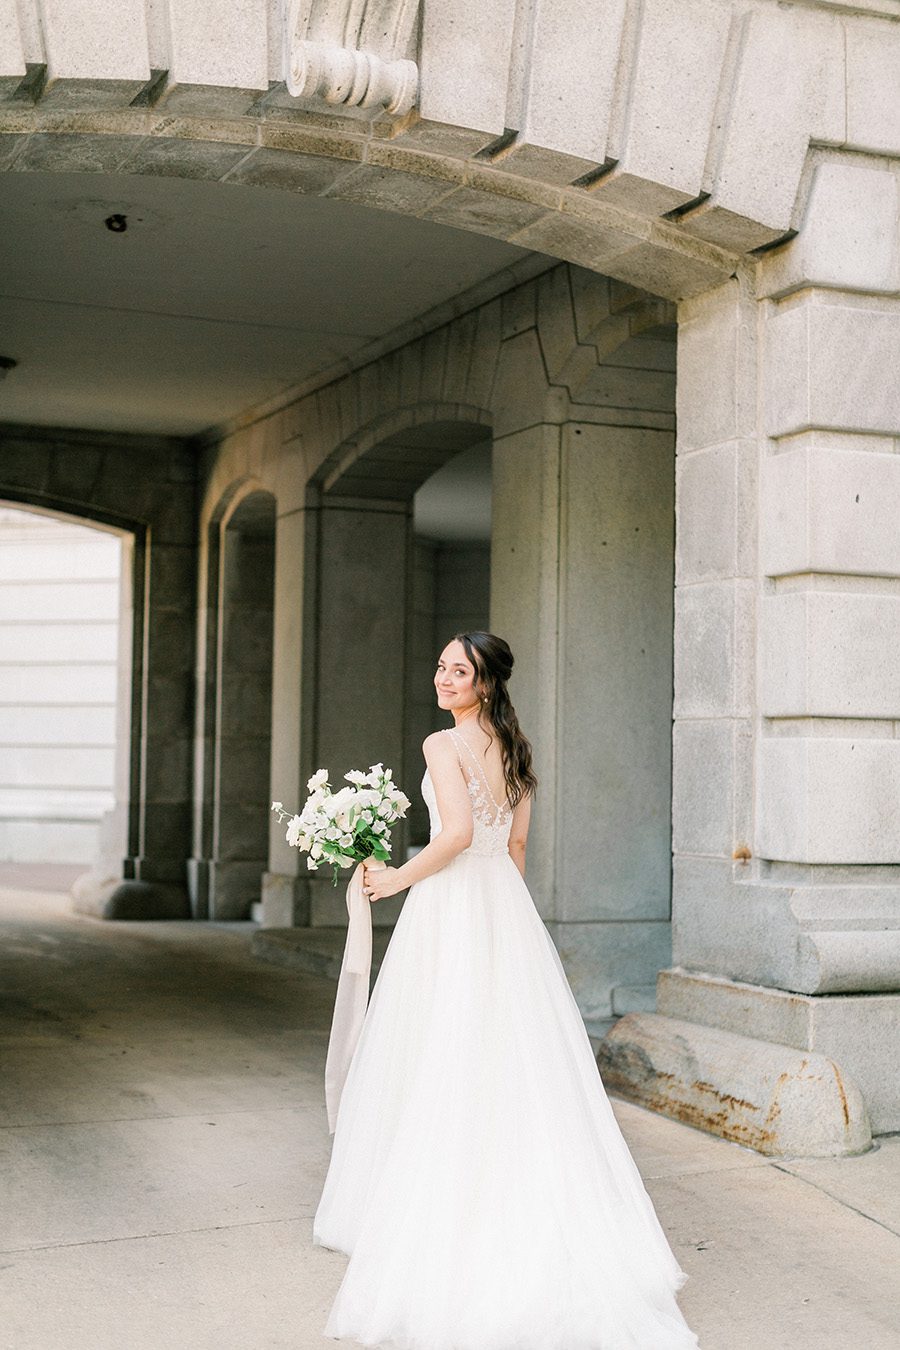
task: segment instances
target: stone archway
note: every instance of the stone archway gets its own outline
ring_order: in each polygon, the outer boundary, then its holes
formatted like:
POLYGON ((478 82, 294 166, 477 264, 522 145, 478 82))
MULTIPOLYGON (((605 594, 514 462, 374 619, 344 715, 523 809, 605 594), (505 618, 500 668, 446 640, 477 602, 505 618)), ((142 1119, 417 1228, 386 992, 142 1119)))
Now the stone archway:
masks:
MULTIPOLYGON (((299 745, 278 744, 273 766, 272 794, 288 803, 293 792, 302 800, 306 779, 315 769, 327 766, 335 783, 349 769, 380 760, 393 767, 399 782, 422 770, 411 765, 406 707, 414 562, 413 501, 416 491, 442 464, 490 436, 490 415, 483 409, 435 402, 396 412, 360 428, 327 457, 307 487, 304 509, 279 518, 279 547, 283 557, 302 555, 303 635, 290 631, 299 602, 298 593, 286 594, 276 604, 276 681, 282 685, 294 643, 311 653, 303 673, 299 745)), ((272 833, 274 867, 264 880, 265 924, 332 925, 342 923, 343 900, 326 879, 300 874, 296 853, 283 847, 278 830, 272 833)), ((392 924, 400 904, 391 900, 375 917, 376 923, 392 924)), ((397 836, 398 849, 406 846, 402 830, 397 836)))
POLYGON ((177 490, 194 479, 194 457, 175 439, 5 426, 0 429, 0 496, 7 501, 71 516, 120 530, 132 539, 131 598, 133 613, 127 770, 123 765, 127 818, 127 847, 117 869, 104 876, 87 877, 80 886, 76 904, 87 912, 109 918, 185 917, 188 912, 184 865, 190 833, 190 724, 193 623, 190 588, 195 552, 192 497, 177 490), (142 482, 134 482, 134 461, 141 459, 142 482))

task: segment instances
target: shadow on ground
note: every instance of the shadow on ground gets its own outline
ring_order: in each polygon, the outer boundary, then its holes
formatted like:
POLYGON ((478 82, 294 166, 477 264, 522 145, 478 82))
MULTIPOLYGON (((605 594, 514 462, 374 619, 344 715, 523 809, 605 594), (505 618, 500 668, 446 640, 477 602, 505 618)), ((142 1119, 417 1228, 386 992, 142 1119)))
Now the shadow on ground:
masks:
MULTIPOLYGON (((8 887, 0 892, 0 1346, 14 1350, 314 1350, 337 1344, 320 1334, 346 1258, 311 1245, 311 1223, 330 1153, 321 1080, 335 985, 326 978, 261 963, 250 954, 252 925, 104 923, 74 915, 64 894, 8 887)), ((770 1160, 622 1102, 614 1107, 677 1256, 691 1277, 680 1301, 705 1350, 896 1349, 900 1342, 900 1138, 883 1139, 870 1155, 836 1161, 770 1160)))

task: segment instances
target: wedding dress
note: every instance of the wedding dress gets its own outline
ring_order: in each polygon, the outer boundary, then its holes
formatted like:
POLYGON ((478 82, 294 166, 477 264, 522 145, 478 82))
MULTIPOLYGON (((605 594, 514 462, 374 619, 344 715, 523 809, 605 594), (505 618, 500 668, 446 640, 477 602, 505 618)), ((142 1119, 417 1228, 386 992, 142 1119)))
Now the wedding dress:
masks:
MULTIPOLYGON (((553 941, 507 848, 513 812, 495 801, 482 770, 463 736, 451 728, 473 806, 473 842, 447 865, 410 887, 377 977, 340 1099, 330 1165, 314 1222, 313 1242, 351 1255, 324 1329, 327 1336, 395 1350, 689 1350, 699 1344, 674 1299, 687 1277, 678 1265, 608 1102, 581 1015, 553 941)), ((428 770, 421 785, 434 836, 442 827, 428 770)))

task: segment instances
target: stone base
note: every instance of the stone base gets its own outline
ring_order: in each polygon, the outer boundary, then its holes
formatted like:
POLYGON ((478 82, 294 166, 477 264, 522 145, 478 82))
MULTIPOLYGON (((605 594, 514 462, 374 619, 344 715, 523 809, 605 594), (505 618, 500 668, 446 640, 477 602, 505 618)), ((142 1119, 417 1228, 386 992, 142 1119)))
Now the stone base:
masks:
POLYGON ((625 1015, 602 1042, 596 1058, 606 1088, 655 1111, 772 1156, 826 1157, 860 1153, 871 1147, 871 1133, 862 1095, 836 1064, 823 1056, 668 1017, 641 1013, 625 1015))
MULTIPOLYGON (((252 941, 253 954, 263 960, 310 974, 321 975, 336 981, 339 977, 347 934, 347 927, 267 928, 255 932, 252 941)), ((373 929, 372 983, 376 977, 391 935, 391 929, 373 929)))
POLYGON ((267 871, 263 873, 261 891, 262 927, 277 929, 295 927, 305 927, 309 922, 309 885, 307 877, 267 871))
POLYGON ((807 995, 676 968, 660 971, 657 982, 657 1011, 667 1017, 681 1019, 823 1056, 839 1065, 843 1074, 851 1078, 863 1095, 874 1134, 900 1131, 900 1075, 895 1072, 897 1048, 900 1043, 900 993, 807 995))
POLYGON ((100 881, 90 873, 78 878, 72 889, 74 910, 80 913, 101 919, 138 921, 149 920, 182 920, 191 918, 190 902, 185 888, 174 884, 120 879, 100 881))

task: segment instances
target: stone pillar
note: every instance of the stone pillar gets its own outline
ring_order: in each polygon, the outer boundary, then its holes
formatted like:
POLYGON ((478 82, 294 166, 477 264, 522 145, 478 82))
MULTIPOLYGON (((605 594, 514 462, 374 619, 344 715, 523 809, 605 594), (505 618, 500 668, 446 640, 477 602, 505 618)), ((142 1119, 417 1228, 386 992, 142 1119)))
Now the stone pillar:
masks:
POLYGON ((900 506, 900 306, 897 302, 896 179, 889 171, 850 161, 819 164, 803 234, 761 262, 757 277, 731 283, 681 307, 680 353, 675 765, 673 814, 675 966, 659 975, 658 1017, 624 1018, 607 1039, 599 1060, 610 1084, 651 1106, 771 1153, 837 1154, 867 1148, 870 1133, 900 1129, 900 1087, 893 1062, 900 1029, 900 679, 900 552, 897 523, 900 506))
POLYGON ((141 718, 140 790, 132 797, 134 852, 124 861, 125 882, 108 901, 105 916, 122 918, 189 917, 185 871, 191 850, 192 745, 191 726, 195 614, 193 603, 196 547, 194 535, 193 483, 183 482, 173 486, 173 495, 183 497, 147 540, 141 601, 135 610, 135 622, 143 625, 142 659, 133 666, 135 696, 132 715, 141 718))
MULTIPOLYGON (((404 742, 407 598, 411 576, 410 503, 324 495, 278 523, 272 795, 289 807, 299 807, 306 798, 306 778, 319 767, 329 768, 332 786, 340 787, 345 771, 380 761, 394 769, 397 780, 405 785, 404 742), (298 745, 283 733, 297 718, 298 703, 301 708, 298 745), (286 712, 293 699, 293 717, 286 712)), ((330 873, 308 873, 303 857, 283 843, 283 827, 273 824, 270 869, 264 883, 264 922, 268 927, 304 923, 312 926, 346 924, 344 886, 332 887, 330 873)), ((399 897, 380 903, 372 914, 375 924, 391 925, 403 903, 399 897)), ((404 833, 395 830, 394 847, 402 861, 404 833)))
MULTIPOLYGON (((301 485, 300 503, 279 501, 275 541, 275 576, 272 675, 272 722, 270 800, 281 800, 287 808, 296 809, 305 801, 307 780, 314 770, 313 724, 315 680, 315 607, 319 508, 305 502, 301 485)), ((271 814, 269 826, 269 864, 262 882, 263 926, 268 927, 306 926, 309 922, 309 889, 304 856, 284 842, 284 826, 271 814)))
POLYGON ((252 904, 259 899, 261 878, 267 861, 270 763, 274 553, 274 499, 258 492, 241 506, 223 531, 219 633, 214 800, 215 804, 210 875, 210 918, 234 920, 249 918, 252 904), (251 528, 241 524, 258 499, 269 504, 261 520, 254 520, 251 528))
MULTIPOLYGON (((595 407, 571 408, 562 390, 545 388, 541 421, 524 399, 521 410, 530 423, 520 429, 502 423, 495 436, 491 624, 510 643, 518 661, 510 691, 534 747, 540 781, 528 853, 528 882, 557 945, 587 1024, 609 1018, 616 990, 650 985, 670 957, 670 778, 672 595, 674 516, 674 437, 671 429, 623 425, 609 425, 609 413, 595 407)), ((541 372, 527 365, 533 334, 508 341, 503 357, 526 391, 542 388, 541 372)), ((640 372, 618 372, 634 398, 640 372)))

